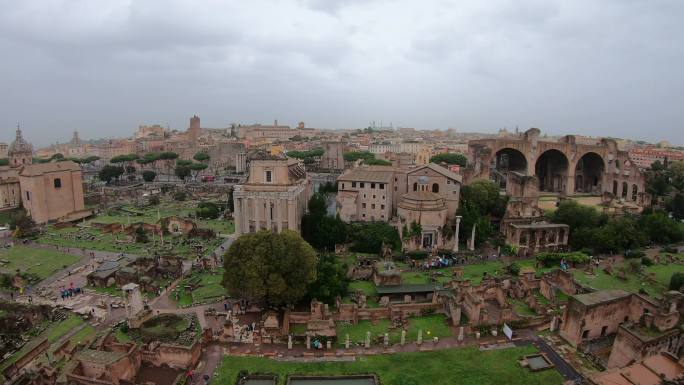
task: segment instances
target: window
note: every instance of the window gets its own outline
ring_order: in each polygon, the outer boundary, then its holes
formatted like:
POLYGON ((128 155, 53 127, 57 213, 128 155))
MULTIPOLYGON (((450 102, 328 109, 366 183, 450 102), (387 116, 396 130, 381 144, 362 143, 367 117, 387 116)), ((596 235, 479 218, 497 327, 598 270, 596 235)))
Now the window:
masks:
POLYGON ((377 198, 376 197, 375 193, 373 196, 373 199, 377 198))
POLYGON ((413 191, 417 191, 417 186, 418 186, 416 182, 414 182, 413 187, 413 191))
POLYGON ((375 183, 371 183, 371 189, 374 189, 375 187, 375 183))
POLYGON ((379 186, 380 189, 384 189, 384 185, 385 187, 384 183, 380 183, 379 186))
POLYGON ((29 202, 30 200, 30 192, 28 191, 26 191, 26 197, 29 202))
POLYGON ((343 182, 342 185, 342 189, 346 188, 345 187, 343 182))
POLYGON ((606 334, 607 330, 607 326, 603 326, 601 330, 601 337, 604 337, 606 334))
POLYGON ((439 185, 437 183, 433 183, 432 188, 432 192, 434 193, 438 193, 439 191, 439 185))
POLYGON ((272 172, 271 170, 267 170, 266 172, 265 170, 265 179, 266 183, 272 183, 272 172))
POLYGON ((364 208, 366 208, 366 203, 362 203, 362 208, 366 209, 364 208))
POLYGON ((383 203, 381 206, 381 209, 385 210, 383 209, 385 209, 385 205, 383 203))
POLYGON ((360 188, 364 188, 365 187, 365 183, 363 182, 360 183, 360 188))
POLYGON ((352 182, 352 188, 355 188, 356 186, 356 182, 352 182))
POLYGON ((55 178, 53 182, 54 186, 54 188, 61 188, 61 179, 59 178, 55 178))
POLYGON ((584 330, 582 334, 582 339, 586 339, 588 338, 589 330, 584 330))
POLYGON ((363 212, 362 217, 365 218, 366 216, 365 212, 364 214, 363 212))
POLYGON ((371 209, 375 209, 375 204, 371 204, 371 209))
POLYGON ((447 184, 451 184, 451 181, 449 180, 447 180, 447 184))

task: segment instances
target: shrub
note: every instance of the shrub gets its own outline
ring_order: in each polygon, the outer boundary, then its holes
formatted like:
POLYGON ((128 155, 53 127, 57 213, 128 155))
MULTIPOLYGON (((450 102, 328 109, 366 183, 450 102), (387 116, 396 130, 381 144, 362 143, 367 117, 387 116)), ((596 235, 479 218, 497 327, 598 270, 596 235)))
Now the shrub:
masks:
POLYGON ((429 255, 427 251, 421 250, 414 250, 416 251, 411 251, 406 253, 406 256, 412 259, 424 259, 429 255))
POLYGON ((638 250, 629 250, 625 251, 624 256, 628 259, 637 258, 641 258, 645 256, 645 254, 642 250, 636 249, 638 250))
POLYGON ((544 252, 536 254, 536 259, 547 267, 559 264, 562 259, 565 259, 568 263, 577 264, 583 264, 589 262, 589 257, 587 254, 580 252, 571 252, 567 253, 559 252, 544 252))
POLYGON ((174 200, 179 201, 185 201, 187 197, 187 194, 183 191, 176 191, 173 196, 174 200))
POLYGON ((142 176, 144 181, 146 182, 150 182, 154 181, 156 177, 156 173, 155 172, 150 170, 145 170, 147 171, 143 171, 142 176))
POLYGON ((196 212, 197 217, 203 219, 215 219, 219 217, 220 213, 219 207, 216 203, 210 202, 199 202, 196 212))
POLYGON ((651 266, 655 263, 651 259, 645 256, 641 258, 641 261, 642 265, 647 266, 651 266))
POLYGON ((520 266, 516 263, 514 262, 509 265, 508 268, 509 273, 513 275, 514 276, 518 276, 520 271, 520 266))
POLYGON ((671 277, 669 287, 670 290, 680 290, 681 287, 684 286, 684 272, 675 272, 671 277))
POLYGON ((151 196, 149 199, 149 204, 155 206, 160 204, 160 198, 157 196, 151 196))

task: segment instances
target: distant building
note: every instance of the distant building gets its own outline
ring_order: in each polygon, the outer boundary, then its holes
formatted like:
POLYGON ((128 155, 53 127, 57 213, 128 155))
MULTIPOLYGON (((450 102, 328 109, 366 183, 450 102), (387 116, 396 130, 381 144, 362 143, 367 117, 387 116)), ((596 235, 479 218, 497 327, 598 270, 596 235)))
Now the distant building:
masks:
POLYGON ((283 155, 273 155, 264 151, 260 151, 250 156, 249 169, 249 174, 247 182, 241 185, 236 185, 233 196, 234 202, 234 218, 237 235, 256 232, 263 229, 280 232, 283 228, 300 232, 301 219, 306 210, 311 188, 303 163, 298 160, 288 158, 283 155))
POLYGON ((6 143, 1 143, 0 141, 0 159, 7 158, 8 156, 8 144, 6 143))
POLYGON ((338 210, 341 219, 346 222, 391 222, 397 226, 400 234, 405 227, 410 228, 413 222, 421 225, 422 234, 404 245, 408 249, 430 249, 436 247, 446 247, 447 243, 453 244, 454 239, 448 239, 441 233, 445 225, 451 225, 456 216, 460 198, 461 177, 436 164, 429 164, 413 168, 400 168, 389 166, 362 166, 351 170, 338 177, 338 192, 337 196, 338 210))
POLYGON ((77 163, 70 161, 55 162, 38 164, 32 164, 32 146, 23 137, 18 127, 15 140, 9 147, 10 166, 0 167, 0 210, 17 208, 21 203, 34 221, 39 224, 55 221, 72 221, 91 215, 91 211, 85 209, 81 173, 81 168, 77 163))
POLYGON ((633 147, 628 152, 630 160, 640 168, 645 169, 650 168, 653 163, 657 161, 661 163, 684 160, 684 152, 676 150, 670 149, 650 147, 633 147))
POLYGON ((321 159, 321 168, 327 170, 344 170, 345 166, 345 162, 343 157, 345 145, 343 142, 325 142, 324 145, 324 153, 321 159))

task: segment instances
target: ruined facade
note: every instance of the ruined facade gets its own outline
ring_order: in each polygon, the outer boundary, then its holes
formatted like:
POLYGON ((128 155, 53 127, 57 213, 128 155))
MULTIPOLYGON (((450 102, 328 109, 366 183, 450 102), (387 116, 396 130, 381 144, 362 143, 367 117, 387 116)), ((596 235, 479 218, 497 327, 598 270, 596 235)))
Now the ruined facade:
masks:
POLYGON ((588 141, 573 135, 568 135, 556 140, 540 136, 540 129, 532 128, 521 134, 494 138, 474 140, 469 142, 469 168, 466 174, 468 181, 476 179, 505 179, 507 174, 512 171, 538 178, 540 191, 561 193, 566 195, 585 194, 602 195, 607 192, 616 198, 642 206, 649 205, 651 197, 645 190, 645 177, 636 164, 630 160, 627 152, 619 149, 616 140, 606 138, 588 141))

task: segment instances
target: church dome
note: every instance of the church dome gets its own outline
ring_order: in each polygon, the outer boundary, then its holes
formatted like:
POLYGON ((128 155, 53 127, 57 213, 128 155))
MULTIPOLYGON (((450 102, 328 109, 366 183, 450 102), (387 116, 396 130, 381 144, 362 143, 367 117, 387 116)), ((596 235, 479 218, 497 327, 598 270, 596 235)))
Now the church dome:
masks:
POLYGON ((20 128, 17 128, 15 140, 11 143, 8 149, 8 155, 17 154, 33 154, 33 149, 32 145, 23 138, 20 128))

